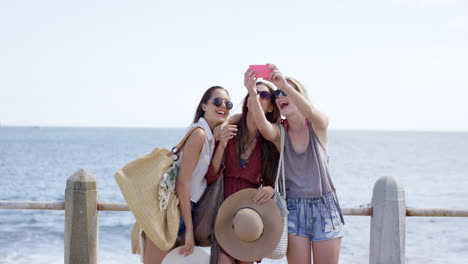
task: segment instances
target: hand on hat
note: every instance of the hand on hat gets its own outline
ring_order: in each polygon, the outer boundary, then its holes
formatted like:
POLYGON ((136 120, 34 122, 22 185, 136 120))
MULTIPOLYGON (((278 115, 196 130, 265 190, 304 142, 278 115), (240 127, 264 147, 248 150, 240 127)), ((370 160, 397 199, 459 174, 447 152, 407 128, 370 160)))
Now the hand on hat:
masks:
POLYGON ((254 202, 258 204, 260 204, 264 203, 273 197, 274 193, 274 189, 270 186, 264 186, 266 187, 261 187, 257 192, 253 199, 254 202))
POLYGON ((236 259, 246 262, 253 262, 269 255, 277 247, 282 235, 283 227, 283 219, 280 211, 273 199, 269 198, 262 204, 254 203, 254 198, 259 194, 261 198, 263 195, 268 196, 273 193, 273 188, 269 187, 265 187, 259 190, 251 188, 247 188, 239 191, 231 195, 223 202, 218 211, 214 228, 216 238, 220 246, 230 255, 236 259))
POLYGON ((193 231, 186 230, 185 235, 185 243, 183 247, 181 248, 179 252, 181 255, 188 256, 192 254, 195 246, 194 239, 193 231))

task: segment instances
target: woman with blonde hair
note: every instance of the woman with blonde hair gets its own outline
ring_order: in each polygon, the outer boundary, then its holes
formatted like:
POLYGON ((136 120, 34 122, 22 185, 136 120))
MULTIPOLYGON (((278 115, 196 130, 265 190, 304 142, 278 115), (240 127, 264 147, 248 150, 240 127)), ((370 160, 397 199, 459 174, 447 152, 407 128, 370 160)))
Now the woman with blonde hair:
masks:
POLYGON ((287 257, 288 263, 311 263, 313 251, 313 263, 317 264, 328 263, 338 263, 344 221, 329 170, 328 159, 328 126, 329 122, 327 116, 315 108, 308 99, 304 87, 296 80, 292 78, 285 78, 275 65, 270 65, 271 72, 270 79, 278 88, 275 92, 275 102, 285 119, 278 124, 273 124, 264 118, 255 91, 256 73, 252 70, 247 70, 245 77, 249 94, 253 98, 257 98, 253 103, 251 109, 255 116, 255 121, 264 138, 273 142, 276 146, 280 146, 282 129, 285 134, 285 139, 283 152, 286 183, 286 199, 289 212, 288 219, 288 244, 287 257))

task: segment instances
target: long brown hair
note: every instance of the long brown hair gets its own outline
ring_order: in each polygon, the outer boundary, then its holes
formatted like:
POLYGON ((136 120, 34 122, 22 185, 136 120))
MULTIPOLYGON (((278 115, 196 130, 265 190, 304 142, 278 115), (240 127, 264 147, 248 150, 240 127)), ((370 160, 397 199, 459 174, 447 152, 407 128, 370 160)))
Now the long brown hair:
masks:
MULTIPOLYGON (((274 187, 274 183, 275 183, 279 157, 279 153, 274 144, 264 138, 260 133, 258 137, 261 137, 262 142, 261 146, 262 172, 262 178, 263 186, 270 186, 274 187)), ((242 112, 241 117, 237 125, 238 126, 238 130, 236 138, 236 143, 239 155, 239 159, 244 150, 245 145, 251 140, 248 136, 247 119, 248 108, 247 106, 249 95, 248 93, 243 101, 242 112)), ((273 107, 273 111, 266 114, 266 117, 268 121, 273 123, 277 121, 280 116, 278 107, 274 101, 274 97, 272 96, 270 99, 273 107)), ((255 85, 265 85, 268 89, 272 95, 273 95, 274 89, 272 85, 268 83, 259 81, 255 85)))
POLYGON ((198 122, 201 117, 204 117, 205 112, 202 107, 202 104, 206 104, 211 97, 214 90, 218 89, 222 89, 223 90, 229 95, 228 91, 224 88, 221 86, 213 86, 209 88, 208 88, 203 95, 197 107, 193 121, 193 123, 194 123, 198 122))

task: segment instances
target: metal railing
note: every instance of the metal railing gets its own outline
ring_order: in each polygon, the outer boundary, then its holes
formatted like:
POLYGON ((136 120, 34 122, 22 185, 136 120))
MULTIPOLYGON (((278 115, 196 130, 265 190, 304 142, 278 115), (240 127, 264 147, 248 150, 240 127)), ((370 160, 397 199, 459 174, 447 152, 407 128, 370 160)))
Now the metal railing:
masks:
MULTIPOLYGON (((97 263, 98 211, 130 211, 126 203, 103 203, 97 201, 96 177, 81 169, 67 179, 67 185, 65 193, 65 201, 0 201, 0 209, 39 210, 65 210, 64 251, 65 263, 74 263, 93 264, 97 263)), ((468 209, 413 208, 407 208, 403 187, 393 177, 381 177, 374 186, 371 207, 342 208, 343 215, 354 216, 371 216, 370 245, 369 263, 374 264, 403 264, 405 260, 405 217, 468 217, 468 209)))
MULTIPOLYGON (((0 209, 15 209, 22 210, 20 209, 37 210, 65 210, 65 202, 35 201, 4 201, 0 200, 0 209)), ((468 217, 468 209, 454 209, 432 208, 406 208, 406 217, 468 217)), ((352 216, 372 216, 372 207, 347 207, 342 209, 343 215, 352 216)), ((97 202, 97 211, 130 211, 126 203, 111 203, 97 202)))

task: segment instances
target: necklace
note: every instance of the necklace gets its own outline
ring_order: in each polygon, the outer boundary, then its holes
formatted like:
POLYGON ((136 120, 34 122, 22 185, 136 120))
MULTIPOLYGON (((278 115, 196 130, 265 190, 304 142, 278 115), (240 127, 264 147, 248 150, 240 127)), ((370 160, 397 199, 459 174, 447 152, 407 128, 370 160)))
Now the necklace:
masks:
POLYGON ((255 140, 259 134, 258 130, 257 132, 250 142, 248 144, 242 153, 241 153, 239 161, 239 165, 241 168, 245 168, 248 159, 249 158, 245 156, 245 152, 249 149, 251 145, 255 140))

